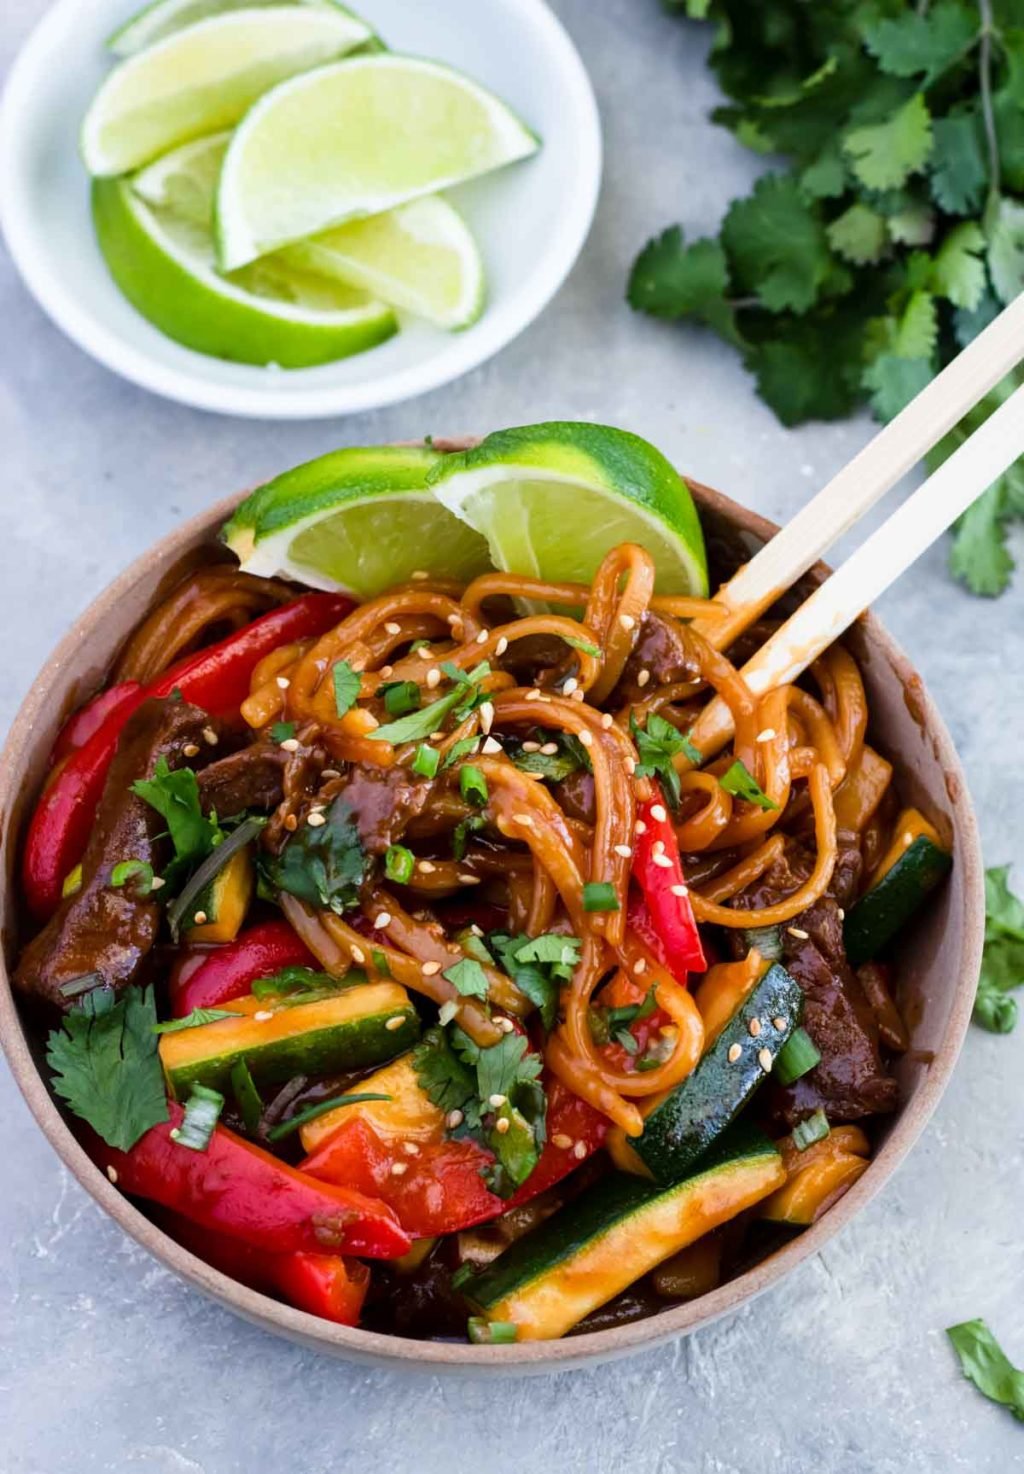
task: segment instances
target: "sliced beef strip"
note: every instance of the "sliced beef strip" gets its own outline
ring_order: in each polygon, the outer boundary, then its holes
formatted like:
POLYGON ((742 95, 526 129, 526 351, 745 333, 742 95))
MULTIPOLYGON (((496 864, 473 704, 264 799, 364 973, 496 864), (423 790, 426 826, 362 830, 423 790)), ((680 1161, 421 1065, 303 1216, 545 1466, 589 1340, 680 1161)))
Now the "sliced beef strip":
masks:
POLYGON ((642 670, 650 671, 650 684, 648 691, 660 685, 693 682, 699 678, 699 666, 687 648, 683 627, 649 610, 643 617, 634 647, 624 667, 622 676, 616 690, 615 700, 640 699, 645 692, 638 679, 642 670))
POLYGON ((386 769, 356 764, 352 767, 338 784, 331 784, 331 794, 343 792, 352 810, 355 823, 364 849, 370 854, 381 855, 392 845, 400 841, 410 821, 422 812, 430 792, 430 783, 417 781, 407 768, 397 766, 386 769))
POLYGON ((205 812, 215 811, 222 820, 251 808, 263 811, 276 807, 283 799, 285 777, 290 755, 276 744, 260 743, 245 747, 208 765, 198 776, 201 804, 205 812))
POLYGON ((111 868, 122 860, 137 859, 151 863, 158 872, 166 852, 166 841, 156 839, 166 827, 159 813, 131 792, 132 782, 152 775, 158 759, 165 756, 172 769, 194 760, 184 756, 184 749, 193 745, 208 752, 202 733, 211 723, 204 712, 186 702, 167 700, 145 702, 127 722, 109 772, 93 830, 82 863, 81 889, 63 901, 55 914, 23 952, 13 979, 20 991, 61 1009, 70 1005, 60 990, 62 984, 89 973, 99 973, 109 987, 119 991, 137 978, 157 937, 162 909, 156 900, 138 897, 125 887, 110 886, 111 868))

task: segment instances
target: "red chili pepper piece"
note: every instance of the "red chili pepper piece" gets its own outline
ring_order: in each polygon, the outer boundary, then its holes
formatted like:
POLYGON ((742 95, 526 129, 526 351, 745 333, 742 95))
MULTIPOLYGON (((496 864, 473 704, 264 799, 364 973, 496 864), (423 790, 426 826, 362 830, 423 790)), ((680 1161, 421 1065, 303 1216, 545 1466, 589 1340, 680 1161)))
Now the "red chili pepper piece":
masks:
POLYGON ((248 694, 250 677, 257 663, 281 644, 319 635, 337 623, 352 607, 352 601, 340 596, 318 593, 305 595, 266 614, 233 635, 178 664, 151 686, 137 690, 106 718, 89 739, 69 756, 64 766, 44 792, 30 821, 22 863, 23 888, 28 906, 37 919, 44 922, 59 906, 63 881, 83 855, 122 729, 133 711, 149 697, 163 698, 180 689, 183 698, 216 716, 233 714, 248 694))
POLYGON ((170 1121, 149 1129, 126 1154, 96 1140, 92 1154, 107 1171, 113 1167, 119 1187, 127 1193, 149 1199, 182 1214, 200 1225, 270 1252, 340 1253, 387 1259, 401 1257, 412 1243, 388 1205, 357 1191, 316 1180, 220 1126, 214 1129, 207 1152, 198 1152, 179 1145, 170 1134, 181 1125, 184 1112, 179 1104, 169 1103, 170 1121))
POLYGON ((282 920, 272 920, 254 926, 243 932, 232 942, 210 949, 184 949, 175 964, 170 981, 171 1013, 176 1017, 185 1017, 197 1008, 214 1008, 250 993, 253 981, 272 976, 285 967, 302 966, 317 969, 319 964, 290 926, 282 920))
POLYGON ((607 1117, 574 1094, 558 1080, 548 1082, 547 1138, 537 1165, 529 1177, 503 1206, 503 1212, 527 1202, 563 1179, 603 1145, 609 1125, 607 1117))
POLYGON ((645 828, 636 835, 633 862, 633 874, 641 889, 652 927, 663 945, 657 956, 674 976, 683 981, 688 971, 705 971, 707 966, 696 921, 685 885, 678 842, 661 793, 656 787, 653 798, 639 807, 638 818, 645 828))
POLYGON ((202 1228, 178 1214, 167 1214, 166 1226, 179 1243, 215 1268, 254 1289, 279 1295, 296 1308, 337 1323, 352 1326, 357 1325, 370 1280, 369 1267, 357 1260, 338 1255, 298 1252, 287 1254, 270 1253, 220 1233, 202 1228))
POLYGON ((51 763, 55 765, 85 744, 108 718, 116 714, 122 707, 134 709, 132 698, 143 688, 137 681, 126 681, 114 685, 99 693, 68 718, 58 734, 51 756, 51 763))

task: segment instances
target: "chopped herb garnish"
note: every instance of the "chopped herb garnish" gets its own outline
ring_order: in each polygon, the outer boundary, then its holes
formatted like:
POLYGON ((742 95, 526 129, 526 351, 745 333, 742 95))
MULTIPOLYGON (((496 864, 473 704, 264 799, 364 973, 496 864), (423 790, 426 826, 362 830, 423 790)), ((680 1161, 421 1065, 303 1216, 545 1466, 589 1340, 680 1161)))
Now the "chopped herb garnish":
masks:
POLYGON ((486 998, 488 993, 488 980, 481 964, 473 958, 465 958, 444 970, 442 976, 453 984, 460 996, 482 998, 486 998))
POLYGON ((488 1321, 481 1317, 470 1317, 467 1323, 467 1339, 474 1344, 487 1345, 510 1344, 516 1341, 518 1336, 518 1326, 513 1322, 488 1321))
POLYGON ((807 1032, 802 1028, 796 1028, 783 1046, 775 1060, 774 1067, 774 1075, 780 1084, 789 1085, 813 1069, 821 1061, 821 1055, 807 1032))
POLYGON ((400 884, 407 884, 412 878, 415 868, 415 856, 407 847, 400 845, 390 845, 385 853, 384 862, 385 875, 387 879, 400 884))
POLYGON ((767 796, 741 760, 736 759, 719 780, 721 788, 728 793, 755 805, 765 811, 778 809, 778 805, 767 796))
POLYGON ((589 882, 584 885, 582 895, 584 911, 589 912, 613 912, 621 909, 614 885, 608 882, 589 882))
POLYGON ((132 986, 116 1000, 111 990, 87 992, 63 1019, 61 1027, 48 1034, 46 1057, 55 1093, 110 1146, 127 1152, 148 1129, 168 1119, 166 1092, 153 1025, 157 1022, 153 990, 132 986))
POLYGON ((602 654, 600 646, 588 640, 572 636, 563 636, 566 643, 572 647, 595 658, 600 658, 602 654))
POLYGON ((186 1016, 153 1024, 152 1032, 159 1035, 174 1033, 211 1023, 227 1018, 236 1018, 240 1016, 238 1011, 213 1008, 195 1008, 186 1016))
POLYGON ((383 698, 385 708, 390 715, 397 717, 406 715, 419 709, 421 702, 420 688, 413 680, 386 683, 378 688, 378 695, 383 698))
POLYGON ((486 804, 488 797, 488 789, 485 777, 478 767, 467 764, 460 769, 459 776, 460 794, 466 802, 486 804))
POLYGON ((1008 1033, 1015 1027, 1018 1014, 1016 1000, 1008 996, 1010 991, 1024 985, 1024 904, 1009 888, 1010 866, 988 868, 985 877, 986 923, 982 963, 974 1009, 974 1021, 993 1032, 1008 1033))
POLYGON ((376 728, 366 735, 375 740, 384 740, 396 745, 421 740, 442 727, 443 722, 453 710, 460 719, 485 697, 478 690, 479 682, 491 671, 488 662, 482 662, 468 675, 447 662, 443 668, 456 682, 454 689, 421 710, 411 712, 395 721, 376 728))
POLYGON ((461 821, 456 825, 452 835, 452 855, 455 860, 460 861, 465 857, 469 835, 486 827, 487 820, 482 815, 471 815, 461 821))
POLYGON ((656 988, 652 985, 641 1002, 613 1007, 598 1005, 591 1007, 589 1015, 591 1034, 597 1043, 617 1042, 630 1054, 637 1053, 639 1046, 630 1029, 633 1024, 650 1016, 656 1008, 656 988))
POLYGON ((90 972, 70 979, 59 985, 59 990, 62 996, 67 999, 77 998, 105 984, 105 980, 102 974, 98 972, 90 972))
POLYGON ((329 974, 300 966, 286 966, 274 975, 255 980, 250 987, 251 994, 259 1000, 271 998, 284 998, 290 1001, 310 1001, 328 992, 336 992, 348 985, 348 975, 344 978, 336 978, 329 974))
POLYGON ((291 836, 278 856, 260 856, 261 872, 275 889, 289 893, 314 906, 325 907, 339 913, 357 904, 359 888, 365 878, 367 863, 349 801, 342 792, 336 797, 325 815, 326 823, 317 827, 303 825, 291 836))
POLYGON ((681 793, 679 776, 672 759, 682 753, 695 767, 703 763, 703 757, 689 739, 669 722, 655 712, 648 713, 645 727, 641 729, 636 720, 635 713, 630 714, 630 732, 640 758, 636 768, 636 775, 642 777, 657 777, 661 783, 668 801, 674 809, 678 808, 681 793))
POLYGON ((332 674, 336 713, 341 718, 352 708, 358 698, 361 687, 362 678, 359 672, 355 671, 347 660, 341 658, 333 666, 332 674))
POLYGON ((116 888, 122 888, 130 881, 135 880, 132 889, 137 896, 144 897, 150 894, 153 888, 154 872, 152 866, 149 862, 133 859, 120 862, 111 869, 110 884, 116 888))
POLYGON ((196 1083, 186 1104, 181 1126, 173 1129, 171 1134, 177 1145, 199 1152, 206 1152, 225 1103, 225 1098, 220 1092, 196 1083))
POLYGON ((260 833, 267 821, 265 817, 252 815, 245 819, 213 849, 192 874, 177 897, 168 905, 166 915, 172 938, 177 941, 181 925, 192 917, 196 901, 211 882, 231 860, 234 855, 242 850, 260 833))
POLYGON ((325 1101, 317 1102, 274 1126, 267 1133, 267 1139, 272 1142, 280 1140, 297 1130, 307 1123, 338 1108, 363 1102, 378 1101, 388 1102, 392 1099, 391 1095, 374 1092, 357 1092, 339 1096, 325 1101))
POLYGON ((830 1124, 824 1111, 820 1107, 813 1114, 797 1124, 794 1128, 792 1134, 793 1143, 797 1150, 802 1152, 815 1142, 826 1139, 830 1134, 830 1124))
POLYGON ((204 860, 224 839, 224 832, 214 815, 207 817, 202 813, 197 776, 191 768, 183 767, 172 771, 165 756, 157 759, 152 778, 136 780, 131 786, 132 792, 154 808, 165 819, 176 857, 166 869, 165 877, 172 885, 193 866, 204 860))
POLYGON ((545 1030, 550 1031, 556 1022, 561 984, 571 981, 573 971, 580 961, 581 943, 580 938, 549 933, 533 938, 492 932, 487 941, 503 969, 515 983, 519 990, 538 1007, 545 1030))
POLYGON ((230 1078, 235 1101, 247 1131, 254 1133, 258 1128, 262 1113, 262 1102, 246 1061, 243 1057, 232 1066, 230 1078))
POLYGON ((443 768, 447 768, 465 756, 475 753, 479 748, 481 740, 479 737, 469 737, 454 743, 445 755, 442 765, 443 768))
POLYGON ((417 749, 411 767, 413 772, 420 776, 432 778, 436 775, 440 762, 440 755, 439 750, 425 743, 421 743, 417 749))
POLYGON ((1012 1365, 983 1319, 975 1319, 947 1328, 946 1332, 958 1356, 963 1373, 985 1397, 1009 1409, 1018 1420, 1024 1421, 1024 1373, 1012 1365))
POLYGON ((371 949, 371 958, 372 964, 376 971, 384 976, 391 977, 390 969, 386 955, 383 950, 377 948, 371 949))
POLYGON ((275 721, 270 728, 270 737, 274 743, 278 744, 294 739, 297 725, 293 722, 275 721))
POLYGON ((488 966, 494 966, 495 959, 482 937, 471 926, 467 926, 456 933, 454 939, 456 943, 467 955, 488 966))
POLYGON ((537 751, 525 751, 522 746, 509 745, 507 752, 514 764, 523 771, 538 775, 547 781, 559 782, 578 770, 590 771, 591 764, 585 748, 573 734, 538 732, 535 739, 541 747, 555 746, 556 750, 552 752, 537 751))

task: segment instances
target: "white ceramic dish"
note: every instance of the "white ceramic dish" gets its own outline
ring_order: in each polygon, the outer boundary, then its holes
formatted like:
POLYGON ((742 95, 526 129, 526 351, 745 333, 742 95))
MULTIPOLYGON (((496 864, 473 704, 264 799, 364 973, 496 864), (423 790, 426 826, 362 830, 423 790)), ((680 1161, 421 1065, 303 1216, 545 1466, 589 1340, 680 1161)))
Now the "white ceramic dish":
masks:
POLYGON ((542 0, 366 0, 356 7, 393 49, 443 60, 497 91, 542 137, 544 146, 535 157, 449 193, 470 222, 484 254, 489 286, 489 305, 475 326, 454 335, 408 320, 399 335, 369 352, 319 368, 286 371, 228 363, 190 351, 167 338, 135 312, 111 281, 95 242, 88 204, 88 181, 77 150, 78 129, 93 93, 112 63, 104 39, 141 5, 133 0, 57 0, 33 32, 11 70, 0 111, 0 222, 14 261, 39 304, 77 344, 109 368, 151 391, 206 410, 270 418, 307 418, 370 410, 436 388, 484 362, 530 324, 561 285, 585 241, 596 205, 601 169, 600 125, 590 82, 571 40, 542 0))

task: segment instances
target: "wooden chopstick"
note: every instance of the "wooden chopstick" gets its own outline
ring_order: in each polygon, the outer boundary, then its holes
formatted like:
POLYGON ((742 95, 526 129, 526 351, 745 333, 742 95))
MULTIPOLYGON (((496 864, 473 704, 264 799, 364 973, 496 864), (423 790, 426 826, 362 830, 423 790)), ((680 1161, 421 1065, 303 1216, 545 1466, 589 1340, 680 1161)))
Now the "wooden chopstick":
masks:
POLYGON ((948 366, 862 449, 795 517, 715 594, 716 601, 726 605, 729 615, 695 621, 694 627, 717 648, 725 649, 769 607, 782 592, 790 587, 971 409, 991 389, 1024 357, 1024 297, 1023 293, 1004 309, 948 366))
MULTIPOLYGON (((741 670, 745 680, 756 696, 794 680, 874 602, 984 491, 1024 453, 1024 390, 1022 386, 971 435, 780 627, 741 670)), ((720 750, 733 734, 730 708, 717 696, 703 711, 688 736, 706 760, 720 750)), ((1024 295, 1013 306, 1023 310, 1017 319, 1024 324, 1024 295)))

